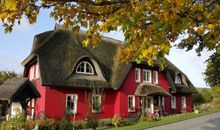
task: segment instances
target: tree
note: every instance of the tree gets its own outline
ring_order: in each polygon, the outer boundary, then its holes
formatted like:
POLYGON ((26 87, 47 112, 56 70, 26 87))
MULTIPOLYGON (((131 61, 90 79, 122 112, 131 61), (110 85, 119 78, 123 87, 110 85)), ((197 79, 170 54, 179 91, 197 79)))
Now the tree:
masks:
POLYGON ((19 76, 18 75, 16 72, 12 71, 0 71, 0 86, 5 80, 15 77, 19 76))
POLYGON ((213 53, 215 54, 211 55, 207 62, 208 62, 207 67, 204 74, 205 74, 205 79, 206 83, 212 87, 219 86, 220 86, 220 53, 213 53))
POLYGON ((184 49, 189 50, 196 46, 196 51, 200 56, 200 52, 205 48, 209 50, 215 50, 220 51, 220 47, 219 43, 220 39, 220 4, 219 0, 61 0, 55 0, 51 1, 45 0, 2 0, 0 7, 0 18, 2 21, 5 28, 5 32, 11 32, 15 23, 20 24, 21 19, 24 17, 28 18, 30 24, 34 24, 41 9, 45 9, 52 8, 51 15, 56 21, 63 23, 64 28, 73 28, 74 31, 79 31, 81 27, 87 28, 87 38, 82 42, 87 47, 89 43, 95 46, 99 43, 102 33, 107 33, 111 31, 116 31, 119 29, 123 32, 127 43, 122 48, 118 56, 121 61, 127 62, 132 60, 141 61, 148 58, 148 64, 152 65, 152 58, 155 57, 162 60, 164 56, 169 53, 169 49, 172 47, 174 42, 179 38, 180 42, 174 46, 184 49))

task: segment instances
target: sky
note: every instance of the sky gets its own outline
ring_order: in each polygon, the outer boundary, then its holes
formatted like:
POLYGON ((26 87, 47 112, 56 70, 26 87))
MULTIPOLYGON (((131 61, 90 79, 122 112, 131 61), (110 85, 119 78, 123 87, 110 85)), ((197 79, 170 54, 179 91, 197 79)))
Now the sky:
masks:
MULTIPOLYGON (((15 26, 12 33, 9 33, 5 34, 4 29, 1 22, 0 23, 0 70, 12 70, 18 73, 22 73, 23 71, 23 67, 21 63, 30 53, 33 41, 35 35, 46 31, 53 30, 55 25, 55 21, 51 18, 49 16, 49 10, 43 10, 40 14, 37 20, 37 24, 30 25, 26 19, 22 19, 20 27, 19 24, 15 26)), ((185 73, 194 85, 194 86, 199 87, 207 87, 207 86, 204 81, 204 77, 203 72, 204 72, 206 67, 206 63, 205 62, 212 53, 212 52, 203 51, 202 56, 198 57, 195 51, 191 51, 185 52, 185 50, 175 49, 177 48, 171 48, 170 52, 167 58, 183 72, 185 73)), ((123 40, 124 38, 122 33, 113 32, 109 34, 106 34, 106 36, 120 40, 123 40)))

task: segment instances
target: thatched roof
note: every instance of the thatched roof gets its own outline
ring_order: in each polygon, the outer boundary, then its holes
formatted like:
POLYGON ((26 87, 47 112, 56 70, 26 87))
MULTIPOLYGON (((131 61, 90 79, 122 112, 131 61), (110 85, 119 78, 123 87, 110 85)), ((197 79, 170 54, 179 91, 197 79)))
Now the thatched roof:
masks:
POLYGON ((146 83, 143 83, 139 84, 135 92, 135 95, 140 96, 154 95, 165 96, 170 96, 172 95, 168 93, 170 92, 168 92, 161 87, 157 85, 153 84, 146 83))
POLYGON ((173 64, 168 60, 166 58, 166 66, 164 70, 171 89, 171 93, 197 93, 197 91, 193 84, 191 82, 186 75, 173 64), (181 78, 182 84, 175 84, 175 78, 178 74, 181 78))
POLYGON ((65 87, 88 87, 92 86, 108 88, 114 88, 116 89, 120 87, 122 82, 130 69, 131 64, 125 64, 121 63, 116 60, 116 54, 121 46, 121 42, 113 39, 108 38, 104 38, 98 46, 94 48, 91 46, 86 47, 86 48, 82 46, 82 40, 85 39, 85 34, 81 33, 75 33, 68 31, 58 30, 43 33, 35 36, 33 47, 30 55, 27 59, 23 61, 23 65, 26 65, 33 57, 37 56, 39 64, 41 78, 42 84, 46 86, 65 87), (95 70, 100 74, 94 75, 84 75, 75 73, 74 70, 78 61, 83 58, 87 58, 87 60, 91 61, 95 67, 95 69, 99 68, 99 70, 95 70))
POLYGON ((6 80, 0 87, 0 100, 16 101, 23 100, 27 98, 39 98, 40 96, 39 92, 36 89, 32 84, 27 78, 13 78, 6 80))
MULTIPOLYGON (((41 79, 42 84, 46 86, 55 87, 74 87, 78 88, 89 87, 98 87, 118 89, 123 82, 133 63, 125 64, 121 63, 116 60, 116 55, 122 46, 122 42, 109 38, 103 37, 100 44, 94 48, 91 45, 86 48, 82 46, 82 40, 86 38, 84 33, 74 33, 70 31, 58 30, 50 31, 35 36, 31 53, 22 63, 25 67, 31 60, 36 59, 38 60, 39 64, 41 79), (97 72, 97 75, 84 75, 75 73, 75 69, 76 65, 82 58, 85 58, 93 63, 97 72)), ((177 92, 175 88, 176 87, 174 83, 175 76, 173 80, 173 71, 175 75, 175 71, 181 72, 174 65, 167 62, 167 67, 164 69, 167 70, 166 75, 170 85, 173 89, 173 92, 177 92)), ((25 73, 27 70, 27 66, 26 68, 25 73)), ((190 81, 187 82, 191 83, 190 81)))

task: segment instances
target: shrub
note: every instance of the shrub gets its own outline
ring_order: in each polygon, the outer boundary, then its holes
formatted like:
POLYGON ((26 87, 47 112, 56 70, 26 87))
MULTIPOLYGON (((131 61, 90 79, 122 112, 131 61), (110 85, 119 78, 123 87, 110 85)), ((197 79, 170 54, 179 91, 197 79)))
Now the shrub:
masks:
POLYGON ((217 87, 213 87, 211 90, 211 91, 213 95, 213 97, 218 98, 220 97, 220 86, 215 86, 217 87))
POLYGON ((155 114, 151 113, 147 115, 147 120, 150 121, 157 121, 157 118, 155 114))
POLYGON ((11 127, 11 123, 7 121, 8 122, 4 121, 1 123, 0 129, 1 128, 0 130, 11 130, 12 128, 11 127))
POLYGON ((101 119, 103 120, 99 120, 98 125, 98 127, 111 126, 112 126, 111 119, 101 119))
POLYGON ((98 127, 98 120, 93 117, 93 115, 89 115, 87 116, 86 117, 86 121, 89 128, 97 129, 95 128, 98 127))
POLYGON ((36 122, 32 120, 26 120, 24 128, 26 129, 24 130, 33 130, 35 128, 36 122))
POLYGON ((112 119, 112 124, 116 127, 118 127, 120 124, 122 120, 120 115, 119 114, 115 114, 113 118, 112 119))
POLYGON ((38 128, 40 130, 54 130, 55 128, 55 123, 54 119, 51 119, 47 118, 45 119, 41 119, 37 120, 38 128))
POLYGON ((213 98, 212 94, 208 89, 204 89, 201 91, 201 95, 204 97, 205 101, 206 102, 210 102, 213 98))
POLYGON ((75 129, 85 129, 89 128, 86 121, 80 120, 78 121, 73 122, 73 125, 75 129))
POLYGON ((134 122, 136 122, 134 118, 125 118, 127 119, 123 119, 120 124, 120 126, 126 126, 131 125, 136 123, 134 122))
POLYGON ((57 130, 72 130, 73 128, 73 127, 72 123, 65 119, 61 119, 58 123, 57 121, 57 130))

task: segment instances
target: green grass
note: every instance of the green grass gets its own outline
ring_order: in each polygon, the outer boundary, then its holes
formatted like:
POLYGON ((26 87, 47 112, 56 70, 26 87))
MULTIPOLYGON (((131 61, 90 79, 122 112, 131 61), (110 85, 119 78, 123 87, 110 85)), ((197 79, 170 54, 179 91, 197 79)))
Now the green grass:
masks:
POLYGON ((148 128, 158 126, 172 123, 184 120, 193 118, 209 114, 213 113, 218 112, 220 111, 220 106, 215 106, 217 107, 211 108, 207 111, 202 112, 198 114, 192 113, 188 113, 175 115, 164 117, 163 117, 158 121, 152 122, 144 121, 140 121, 137 123, 133 125, 129 126, 114 128, 110 128, 105 130, 135 130, 144 128, 148 128))

